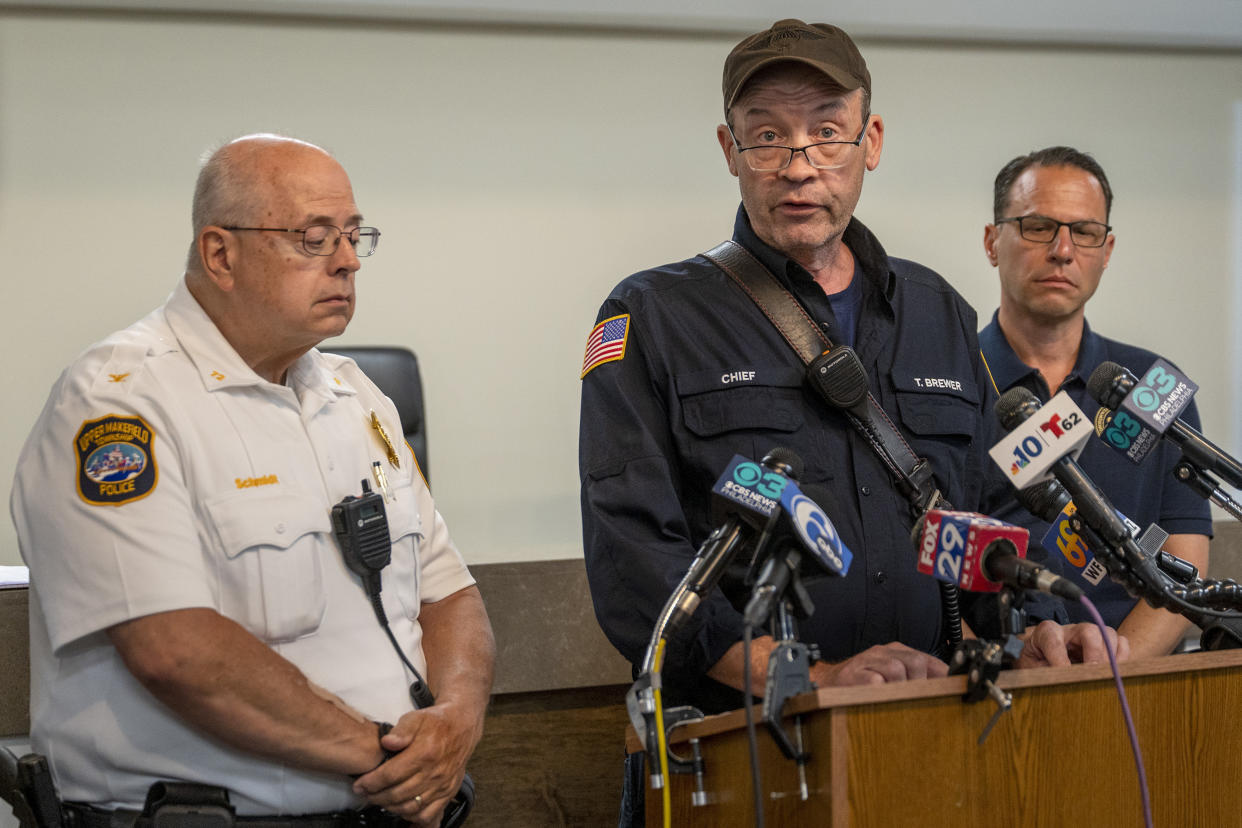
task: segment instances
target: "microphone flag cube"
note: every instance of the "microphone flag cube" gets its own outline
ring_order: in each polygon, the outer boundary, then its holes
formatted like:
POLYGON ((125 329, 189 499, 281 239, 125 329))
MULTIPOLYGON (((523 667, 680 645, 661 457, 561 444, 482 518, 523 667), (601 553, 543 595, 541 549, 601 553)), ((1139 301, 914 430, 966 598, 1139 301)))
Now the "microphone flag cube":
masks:
POLYGON ((1048 478, 1055 463, 1063 457, 1070 456, 1076 459, 1093 433, 1092 424, 1065 391, 1061 391, 989 450, 989 455, 1014 486, 1020 489, 1048 478))
POLYGON ((965 591, 980 592, 997 592, 1004 586, 985 577, 982 563, 983 555, 989 544, 1001 540, 1014 544, 1018 558, 1025 558, 1030 534, 1026 529, 975 513, 931 509, 927 514, 919 544, 918 570, 943 582, 954 584, 965 591))

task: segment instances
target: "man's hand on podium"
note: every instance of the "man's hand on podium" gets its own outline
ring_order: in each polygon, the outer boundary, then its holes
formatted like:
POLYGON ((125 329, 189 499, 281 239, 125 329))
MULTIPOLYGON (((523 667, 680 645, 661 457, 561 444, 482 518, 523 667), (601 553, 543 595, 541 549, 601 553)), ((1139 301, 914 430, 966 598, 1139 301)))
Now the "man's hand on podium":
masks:
POLYGON ((942 677, 948 675, 948 665, 932 656, 899 643, 893 643, 874 646, 844 661, 833 663, 819 662, 811 668, 811 680, 820 687, 858 685, 872 685, 916 679, 942 677))
MULTIPOLYGON (((1047 666, 1065 666, 1075 663, 1106 663, 1108 659, 1105 645, 1099 630, 1094 624, 1086 623, 1063 625, 1047 620, 1034 627, 1028 629, 1022 637, 1025 645, 1016 665, 1020 668, 1047 666)), ((1105 628, 1119 662, 1129 658, 1130 646, 1128 639, 1111 628, 1105 628)))

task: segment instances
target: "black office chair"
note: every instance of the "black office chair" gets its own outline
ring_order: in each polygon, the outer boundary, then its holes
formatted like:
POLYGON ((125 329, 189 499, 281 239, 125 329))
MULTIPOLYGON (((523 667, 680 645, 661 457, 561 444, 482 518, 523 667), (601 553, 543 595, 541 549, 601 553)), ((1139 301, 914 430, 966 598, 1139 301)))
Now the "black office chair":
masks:
POLYGON ((360 368, 394 403, 398 411, 404 436, 414 453, 425 480, 430 485, 426 428, 420 372, 416 355, 407 348, 379 346, 360 346, 356 347, 332 347, 330 352, 354 359, 360 368))

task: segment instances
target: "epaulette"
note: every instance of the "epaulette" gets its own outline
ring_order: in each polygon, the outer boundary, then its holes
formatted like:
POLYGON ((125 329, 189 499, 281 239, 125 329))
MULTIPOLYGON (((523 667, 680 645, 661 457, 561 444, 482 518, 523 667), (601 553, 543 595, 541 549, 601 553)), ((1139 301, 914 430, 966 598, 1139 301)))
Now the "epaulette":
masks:
POLYGON ((131 342, 121 342, 112 346, 111 352, 96 375, 91 390, 108 393, 127 393, 141 373, 151 350, 147 343, 131 342))

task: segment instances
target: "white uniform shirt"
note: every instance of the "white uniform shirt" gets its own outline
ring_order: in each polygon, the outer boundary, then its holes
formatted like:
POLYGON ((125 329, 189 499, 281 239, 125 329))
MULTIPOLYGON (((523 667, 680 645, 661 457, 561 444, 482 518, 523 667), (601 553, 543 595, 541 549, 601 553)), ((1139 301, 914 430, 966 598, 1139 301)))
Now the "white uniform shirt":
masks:
POLYGON ((311 350, 290 367, 287 386, 268 383, 242 362, 181 281, 162 309, 89 349, 60 377, 20 456, 11 503, 21 551, 31 573, 32 744, 49 758, 62 798, 105 807, 140 807, 152 780, 177 779, 227 786, 239 813, 313 813, 359 805, 345 776, 301 771, 233 749, 187 726, 145 690, 125 668, 104 630, 122 621, 168 610, 205 606, 231 618, 297 666, 308 677, 372 719, 394 721, 412 708, 407 691, 410 679, 379 624, 358 580, 346 567, 330 524, 330 507, 372 479, 372 462, 381 461, 393 496, 387 506, 393 560, 383 573, 383 605, 395 635, 412 662, 425 674, 418 615, 421 602, 436 602, 473 583, 404 441, 396 408, 351 361, 311 350), (373 410, 396 445, 401 468, 394 467, 370 417, 373 410))

